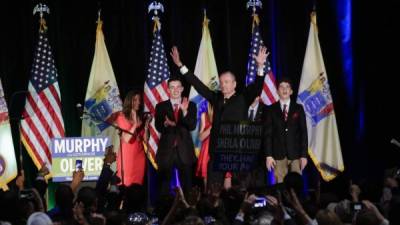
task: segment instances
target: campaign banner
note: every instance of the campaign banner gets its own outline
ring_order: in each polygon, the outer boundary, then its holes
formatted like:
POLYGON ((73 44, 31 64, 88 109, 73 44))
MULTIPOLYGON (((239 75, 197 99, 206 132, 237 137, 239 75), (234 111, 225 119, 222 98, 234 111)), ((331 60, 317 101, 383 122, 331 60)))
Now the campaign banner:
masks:
POLYGON ((257 157, 262 147, 263 128, 262 124, 256 122, 252 123, 246 121, 241 122, 222 122, 220 128, 217 140, 217 144, 214 155, 214 162, 213 166, 215 171, 229 171, 233 172, 246 171, 252 171, 256 165, 257 157))
POLYGON ((85 174, 84 181, 90 181, 97 180, 103 166, 103 160, 106 148, 109 144, 109 137, 66 137, 64 138, 56 138, 52 139, 51 147, 52 159, 52 167, 51 171, 54 182, 67 182, 72 180, 73 171, 78 170, 80 166, 85 174))

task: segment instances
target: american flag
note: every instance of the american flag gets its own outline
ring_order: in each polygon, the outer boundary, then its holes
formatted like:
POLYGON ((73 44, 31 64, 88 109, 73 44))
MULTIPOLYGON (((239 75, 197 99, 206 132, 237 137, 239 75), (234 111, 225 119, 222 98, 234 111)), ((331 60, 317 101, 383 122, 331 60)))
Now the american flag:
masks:
POLYGON ((21 138, 35 165, 39 168, 45 164, 50 170, 52 159, 50 149, 51 139, 57 137, 64 137, 64 125, 61 110, 61 105, 60 92, 57 80, 57 73, 54 62, 46 31, 41 29, 39 32, 39 37, 33 59, 31 71, 31 77, 28 86, 28 92, 24 110, 22 115, 24 119, 21 122, 21 138))
MULTIPOLYGON (((246 86, 254 82, 257 74, 257 65, 253 55, 257 55, 258 52, 261 46, 263 46, 263 41, 259 29, 259 19, 256 13, 253 17, 253 23, 251 43, 247 68, 246 82, 246 86)), ((264 66, 264 74, 266 74, 264 81, 263 88, 261 95, 262 100, 265 105, 270 105, 279 100, 275 83, 275 78, 271 69, 270 63, 268 59, 267 59, 264 66)))
MULTIPOLYGON (((167 59, 162 40, 159 27, 159 23, 156 19, 156 28, 154 32, 148 68, 147 72, 148 72, 144 86, 144 101, 145 111, 149 111, 154 117, 155 113, 155 107, 157 103, 167 100, 169 98, 167 90, 167 81, 170 77, 170 73, 169 68, 167 63, 167 59)), ((156 154, 159 140, 159 135, 155 127, 153 120, 149 128, 150 134, 148 145, 148 149, 150 152, 150 159, 153 165, 156 167, 154 159, 156 154)))

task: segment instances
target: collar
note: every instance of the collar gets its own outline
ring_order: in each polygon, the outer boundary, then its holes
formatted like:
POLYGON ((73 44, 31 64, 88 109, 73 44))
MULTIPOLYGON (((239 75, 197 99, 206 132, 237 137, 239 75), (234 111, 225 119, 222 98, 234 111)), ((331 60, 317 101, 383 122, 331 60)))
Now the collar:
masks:
POLYGON ((256 111, 258 109, 259 103, 258 101, 254 106, 252 106, 250 104, 249 110, 253 110, 256 111))
POLYGON ((170 101, 173 107, 176 103, 177 104, 180 105, 182 100, 181 98, 179 99, 170 99, 170 101))
POLYGON ((287 110, 289 110, 291 99, 290 101, 290 97, 289 99, 285 101, 281 100, 279 100, 280 102, 280 106, 282 110, 283 108, 285 103, 287 106, 287 110))

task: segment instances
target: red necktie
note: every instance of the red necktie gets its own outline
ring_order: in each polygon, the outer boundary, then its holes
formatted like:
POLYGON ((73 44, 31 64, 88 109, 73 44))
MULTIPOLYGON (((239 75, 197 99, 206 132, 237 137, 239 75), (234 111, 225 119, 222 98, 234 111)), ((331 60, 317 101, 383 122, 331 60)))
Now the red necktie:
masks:
POLYGON ((175 122, 177 122, 179 118, 179 104, 174 104, 174 112, 175 122))
MULTIPOLYGON (((179 118, 179 104, 174 104, 174 111, 175 123, 177 123, 179 118)), ((178 140, 176 136, 173 143, 173 147, 176 147, 178 144, 178 140)))
POLYGON ((287 121, 288 113, 287 109, 287 105, 285 103, 283 106, 283 112, 285 123, 287 121))

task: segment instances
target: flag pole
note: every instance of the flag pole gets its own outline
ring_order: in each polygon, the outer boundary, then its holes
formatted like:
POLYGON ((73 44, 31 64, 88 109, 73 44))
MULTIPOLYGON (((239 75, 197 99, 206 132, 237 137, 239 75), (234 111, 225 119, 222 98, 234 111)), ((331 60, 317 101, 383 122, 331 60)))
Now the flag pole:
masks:
MULTIPOLYGON (((147 206, 149 209, 152 205, 151 185, 151 174, 150 167, 153 164, 149 161, 152 159, 150 152, 149 144, 149 140, 151 135, 149 131, 148 141, 147 139, 147 141, 143 143, 147 151, 145 151, 146 157, 146 163, 147 183, 147 206)), ((153 16, 150 18, 154 21, 153 32, 153 37, 154 39, 155 32, 161 30, 161 24, 159 16, 158 17, 159 13, 164 13, 164 8, 163 4, 155 0, 149 4, 148 8, 148 12, 149 14, 153 13, 153 16)), ((157 169, 157 165, 153 165, 154 169, 158 170, 157 169)), ((149 129, 151 129, 150 126, 149 129)))
MULTIPOLYGON (((48 31, 47 30, 46 20, 44 18, 44 13, 50 14, 50 10, 48 6, 45 4, 40 3, 36 5, 33 10, 33 15, 36 15, 34 14, 39 13, 40 18, 39 19, 39 31, 40 33, 48 31)), ((21 175, 24 176, 23 164, 22 147, 22 142, 21 139, 19 144, 20 146, 20 153, 21 171, 21 175)), ((49 199, 49 191, 47 188, 45 193, 47 202, 46 206, 48 206, 50 204, 49 199)), ((49 174, 44 177, 46 182, 47 183, 50 177, 50 174, 49 174)), ((19 132, 21 135, 21 121, 19 121, 18 130, 19 128, 19 132)), ((46 167, 46 163, 45 163, 38 169, 41 170, 45 165, 46 167)))
MULTIPOLYGON (((39 13, 39 32, 43 32, 47 31, 46 21, 45 21, 44 17, 44 13, 50 14, 50 10, 48 6, 45 4, 40 3, 36 5, 33 10, 33 15, 39 13)), ((19 144, 20 146, 20 157, 21 169, 21 173, 23 173, 23 163, 22 148, 22 144, 21 140, 19 144)), ((18 123, 18 127, 20 134, 21 132, 21 121, 19 121, 18 123)), ((45 177, 47 182, 49 177, 45 177)), ((45 166, 45 164, 43 165, 41 165, 41 167, 45 166)), ((23 117, 22 119, 24 119, 23 117)))

